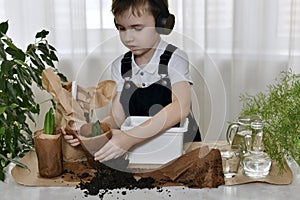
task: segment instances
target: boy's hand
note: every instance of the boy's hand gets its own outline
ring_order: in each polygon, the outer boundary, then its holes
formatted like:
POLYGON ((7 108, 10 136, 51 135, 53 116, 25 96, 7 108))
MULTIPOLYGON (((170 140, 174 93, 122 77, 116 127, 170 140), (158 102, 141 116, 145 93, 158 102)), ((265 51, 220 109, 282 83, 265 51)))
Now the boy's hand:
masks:
POLYGON ((127 152, 134 144, 134 140, 133 137, 128 136, 127 134, 120 130, 116 129, 112 129, 112 138, 98 151, 94 154, 94 156, 95 160, 99 160, 97 161, 103 162, 120 157, 121 156, 127 152))
POLYGON ((80 143, 78 139, 73 137, 72 135, 67 134, 66 130, 64 129, 66 128, 61 128, 63 135, 63 136, 67 143, 68 143, 72 146, 74 147, 79 145, 80 143))

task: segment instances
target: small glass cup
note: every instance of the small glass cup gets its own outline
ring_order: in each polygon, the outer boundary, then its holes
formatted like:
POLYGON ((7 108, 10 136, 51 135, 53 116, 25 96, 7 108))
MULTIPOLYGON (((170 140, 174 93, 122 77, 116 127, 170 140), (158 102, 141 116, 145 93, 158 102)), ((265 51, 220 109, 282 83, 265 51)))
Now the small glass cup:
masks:
POLYGON ((243 158, 243 162, 244 174, 245 175, 252 178, 263 178, 267 176, 268 176, 272 163, 271 159, 270 158, 266 153, 263 152, 259 154, 251 154, 251 153, 247 155, 243 158))
POLYGON ((231 178, 235 176, 238 172, 240 164, 240 160, 241 152, 242 150, 241 145, 232 145, 229 144, 221 146, 219 150, 220 150, 222 159, 223 173, 225 178, 231 178))

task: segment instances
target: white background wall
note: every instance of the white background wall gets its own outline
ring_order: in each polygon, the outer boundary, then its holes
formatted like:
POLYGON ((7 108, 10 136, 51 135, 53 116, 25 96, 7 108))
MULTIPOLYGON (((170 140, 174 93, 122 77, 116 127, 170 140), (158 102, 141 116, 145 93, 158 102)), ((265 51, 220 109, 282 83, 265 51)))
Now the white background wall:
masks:
MULTIPOLYGON (((242 105, 239 99, 241 93, 255 94, 266 89, 267 85, 272 83, 281 70, 292 68, 296 73, 300 73, 300 0, 294 0, 190 0, 171 0, 170 5, 170 10, 176 17, 176 24, 172 35, 164 38, 180 47, 188 53, 191 65, 191 73, 194 81, 193 92, 193 105, 196 117, 200 125, 203 136, 206 140, 224 138, 227 122, 235 120, 238 116, 242 105)), ((118 34, 114 27, 113 18, 110 12, 110 0, 0 0, 0 21, 9 20, 9 35, 17 45, 25 49, 26 45, 34 41, 35 33, 45 28, 50 31, 49 41, 56 47, 60 62, 56 65, 71 81, 76 80, 83 86, 91 86, 102 80, 109 78, 109 65, 115 57, 126 51, 119 41, 118 34)), ((37 126, 32 129, 40 129, 42 125, 41 120, 48 105, 43 103, 41 115, 37 117, 37 126)), ((44 92, 38 91, 36 97, 39 103, 50 97, 44 92)))

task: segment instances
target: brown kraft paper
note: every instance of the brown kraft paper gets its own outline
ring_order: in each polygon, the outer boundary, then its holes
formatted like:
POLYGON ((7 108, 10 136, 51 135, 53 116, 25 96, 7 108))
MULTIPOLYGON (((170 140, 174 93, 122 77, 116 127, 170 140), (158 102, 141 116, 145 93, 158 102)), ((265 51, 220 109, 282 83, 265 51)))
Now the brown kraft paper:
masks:
POLYGON ((222 185, 225 185, 225 180, 223 176, 222 162, 221 156, 219 150, 215 149, 209 150, 206 146, 199 148, 195 149, 181 156, 177 159, 161 167, 160 169, 144 173, 137 173, 138 176, 145 177, 152 177, 155 181, 158 186, 162 186, 183 185, 188 187, 197 188, 203 188, 207 187, 211 188, 215 188, 222 185))
POLYGON ((63 168, 62 147, 62 135, 60 134, 52 135, 44 134, 42 129, 41 131, 36 131, 34 134, 34 139, 35 147, 37 155, 38 163, 38 167, 39 175, 42 177, 48 178, 52 178, 61 175, 63 172, 63 168))
POLYGON ((66 131, 73 136, 78 139, 84 152, 88 162, 94 169, 97 169, 99 162, 94 160, 94 153, 95 153, 101 148, 111 139, 112 135, 111 129, 110 128, 108 124, 104 123, 100 123, 101 128, 104 132, 103 134, 96 136, 92 137, 88 137, 89 133, 90 135, 92 131, 92 123, 90 123, 86 125, 81 127, 80 132, 80 136, 76 131, 68 129, 66 131))
MULTIPOLYGON (((183 158, 179 158, 178 161, 169 163, 165 166, 155 167, 154 170, 152 165, 136 165, 132 170, 136 172, 137 177, 152 177, 156 180, 164 179, 164 182, 157 183, 162 186, 162 184, 166 186, 179 185, 184 184, 183 179, 187 179, 188 175, 193 177, 195 172, 201 168, 202 163, 206 163, 200 160, 208 158, 212 156, 206 154, 206 148, 202 148, 208 145, 210 147, 217 147, 214 145, 201 142, 197 142, 191 144, 187 151, 192 153, 183 156, 183 158), (193 168, 193 164, 197 170, 189 175, 193 168), (181 166, 177 163, 181 163, 188 160, 191 160, 181 166), (200 147, 201 147, 200 152, 192 151, 200 147), (193 160, 196 155, 198 157, 197 161, 193 160), (202 154, 202 149, 205 151, 202 154)), ((30 186, 74 186, 78 185, 79 181, 75 182, 70 182, 65 180, 60 176, 51 179, 38 176, 38 168, 36 152, 30 151, 19 161, 23 163, 29 168, 23 168, 16 166, 12 169, 11 173, 15 181, 21 185, 30 186)), ((282 175, 278 174, 278 167, 275 161, 272 165, 270 173, 267 177, 260 179, 255 179, 244 176, 240 173, 232 179, 225 179, 225 185, 227 186, 231 185, 250 184, 254 182, 259 182, 278 185, 287 185, 292 183, 293 179, 293 174, 291 169, 287 163, 284 163, 285 169, 282 175)), ((205 180, 199 176, 195 182, 199 184, 200 179, 205 180)), ((74 170, 75 175, 80 172, 74 169, 74 170)), ((224 144, 218 142, 217 145, 224 144)), ((90 168, 85 170, 89 172, 90 168)), ((210 176, 206 177, 210 179, 210 176)), ((215 182, 210 181, 211 183, 215 182)))
MULTIPOLYGON (((72 82, 61 82, 59 76, 50 68, 48 68, 43 71, 42 76, 42 84, 44 89, 52 95, 55 102, 56 102, 55 121, 57 127, 64 127, 78 132, 81 126, 90 122, 93 111, 93 109, 100 108, 108 105, 108 104, 115 94, 115 87, 116 85, 114 81, 110 80, 103 81, 98 83, 97 87, 93 87, 85 88, 77 86, 77 93, 76 97, 72 97, 72 82)), ((70 145, 63 141, 62 146, 63 160, 67 162, 74 162, 86 160, 85 153, 81 147, 74 147, 70 145)))

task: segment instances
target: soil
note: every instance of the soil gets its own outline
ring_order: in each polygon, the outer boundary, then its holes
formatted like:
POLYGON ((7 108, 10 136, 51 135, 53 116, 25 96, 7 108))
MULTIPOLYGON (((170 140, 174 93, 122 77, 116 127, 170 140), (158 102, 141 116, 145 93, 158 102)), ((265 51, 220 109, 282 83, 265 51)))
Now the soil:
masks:
POLYGON ((94 177, 94 173, 97 171, 91 167, 88 163, 87 161, 81 161, 79 162, 64 162, 64 168, 63 173, 61 176, 61 177, 64 181, 71 182, 89 181, 94 177))
MULTIPOLYGON (((126 195, 128 190, 148 189, 152 189, 156 188, 158 192, 162 192, 165 190, 160 187, 155 187, 155 180, 150 177, 136 177, 132 171, 128 168, 129 160, 125 159, 124 157, 120 157, 103 163, 95 162, 93 157, 93 153, 90 153, 91 145, 86 147, 87 143, 86 139, 85 141, 80 141, 83 148, 87 157, 87 162, 77 163, 76 164, 72 163, 71 164, 65 163, 64 168, 64 172, 62 178, 67 181, 78 181, 79 183, 76 188, 83 190, 86 197, 90 195, 98 195, 100 199, 103 199, 106 194, 112 194, 112 190, 117 189, 122 189, 121 195, 126 195)), ((88 127, 87 130, 81 130, 82 133, 91 133, 91 127, 88 127)), ((105 124, 100 124, 102 129, 105 131, 110 131, 105 129, 105 124)), ((77 133, 70 130, 70 133, 77 137, 77 133)), ((97 150, 99 147, 99 141, 96 141, 97 150)), ((105 144, 107 138, 101 143, 105 144)), ((111 137, 111 131, 109 136, 107 133, 107 137, 111 137)), ((98 136, 99 139, 102 136, 98 136)), ((169 191, 166 189, 167 193, 169 191)))
POLYGON ((119 194, 126 195, 128 190, 151 189, 155 189, 159 192, 165 192, 169 193, 170 198, 171 196, 170 191, 161 187, 156 187, 155 180, 149 177, 143 178, 139 177, 135 177, 133 173, 127 169, 129 161, 121 157, 116 159, 111 160, 104 163, 99 163, 97 170, 92 169, 87 162, 78 163, 74 165, 74 163, 65 165, 64 174, 61 176, 67 181, 79 181, 79 184, 75 187, 84 191, 85 197, 87 197, 90 195, 94 196, 98 195, 100 199, 103 199, 105 195, 112 194, 112 190, 117 189, 121 190, 121 192, 118 191, 119 194))
POLYGON ((134 169, 128 168, 129 160, 127 160, 122 157, 103 163, 98 163, 96 170, 91 167, 89 169, 89 163, 87 162, 79 168, 79 165, 72 165, 73 169, 65 169, 64 176, 69 175, 73 181, 79 179, 80 181, 76 188, 84 191, 85 197, 98 195, 100 199, 103 199, 106 194, 112 195, 112 190, 117 189, 117 194, 127 195, 128 190, 150 189, 156 189, 157 192, 167 192, 171 198, 172 196, 169 190, 164 186, 179 186, 193 188, 215 188, 225 184, 222 168, 221 156, 219 150, 213 149, 210 151, 202 149, 195 149, 167 165, 154 171, 145 172, 144 169, 134 169))

